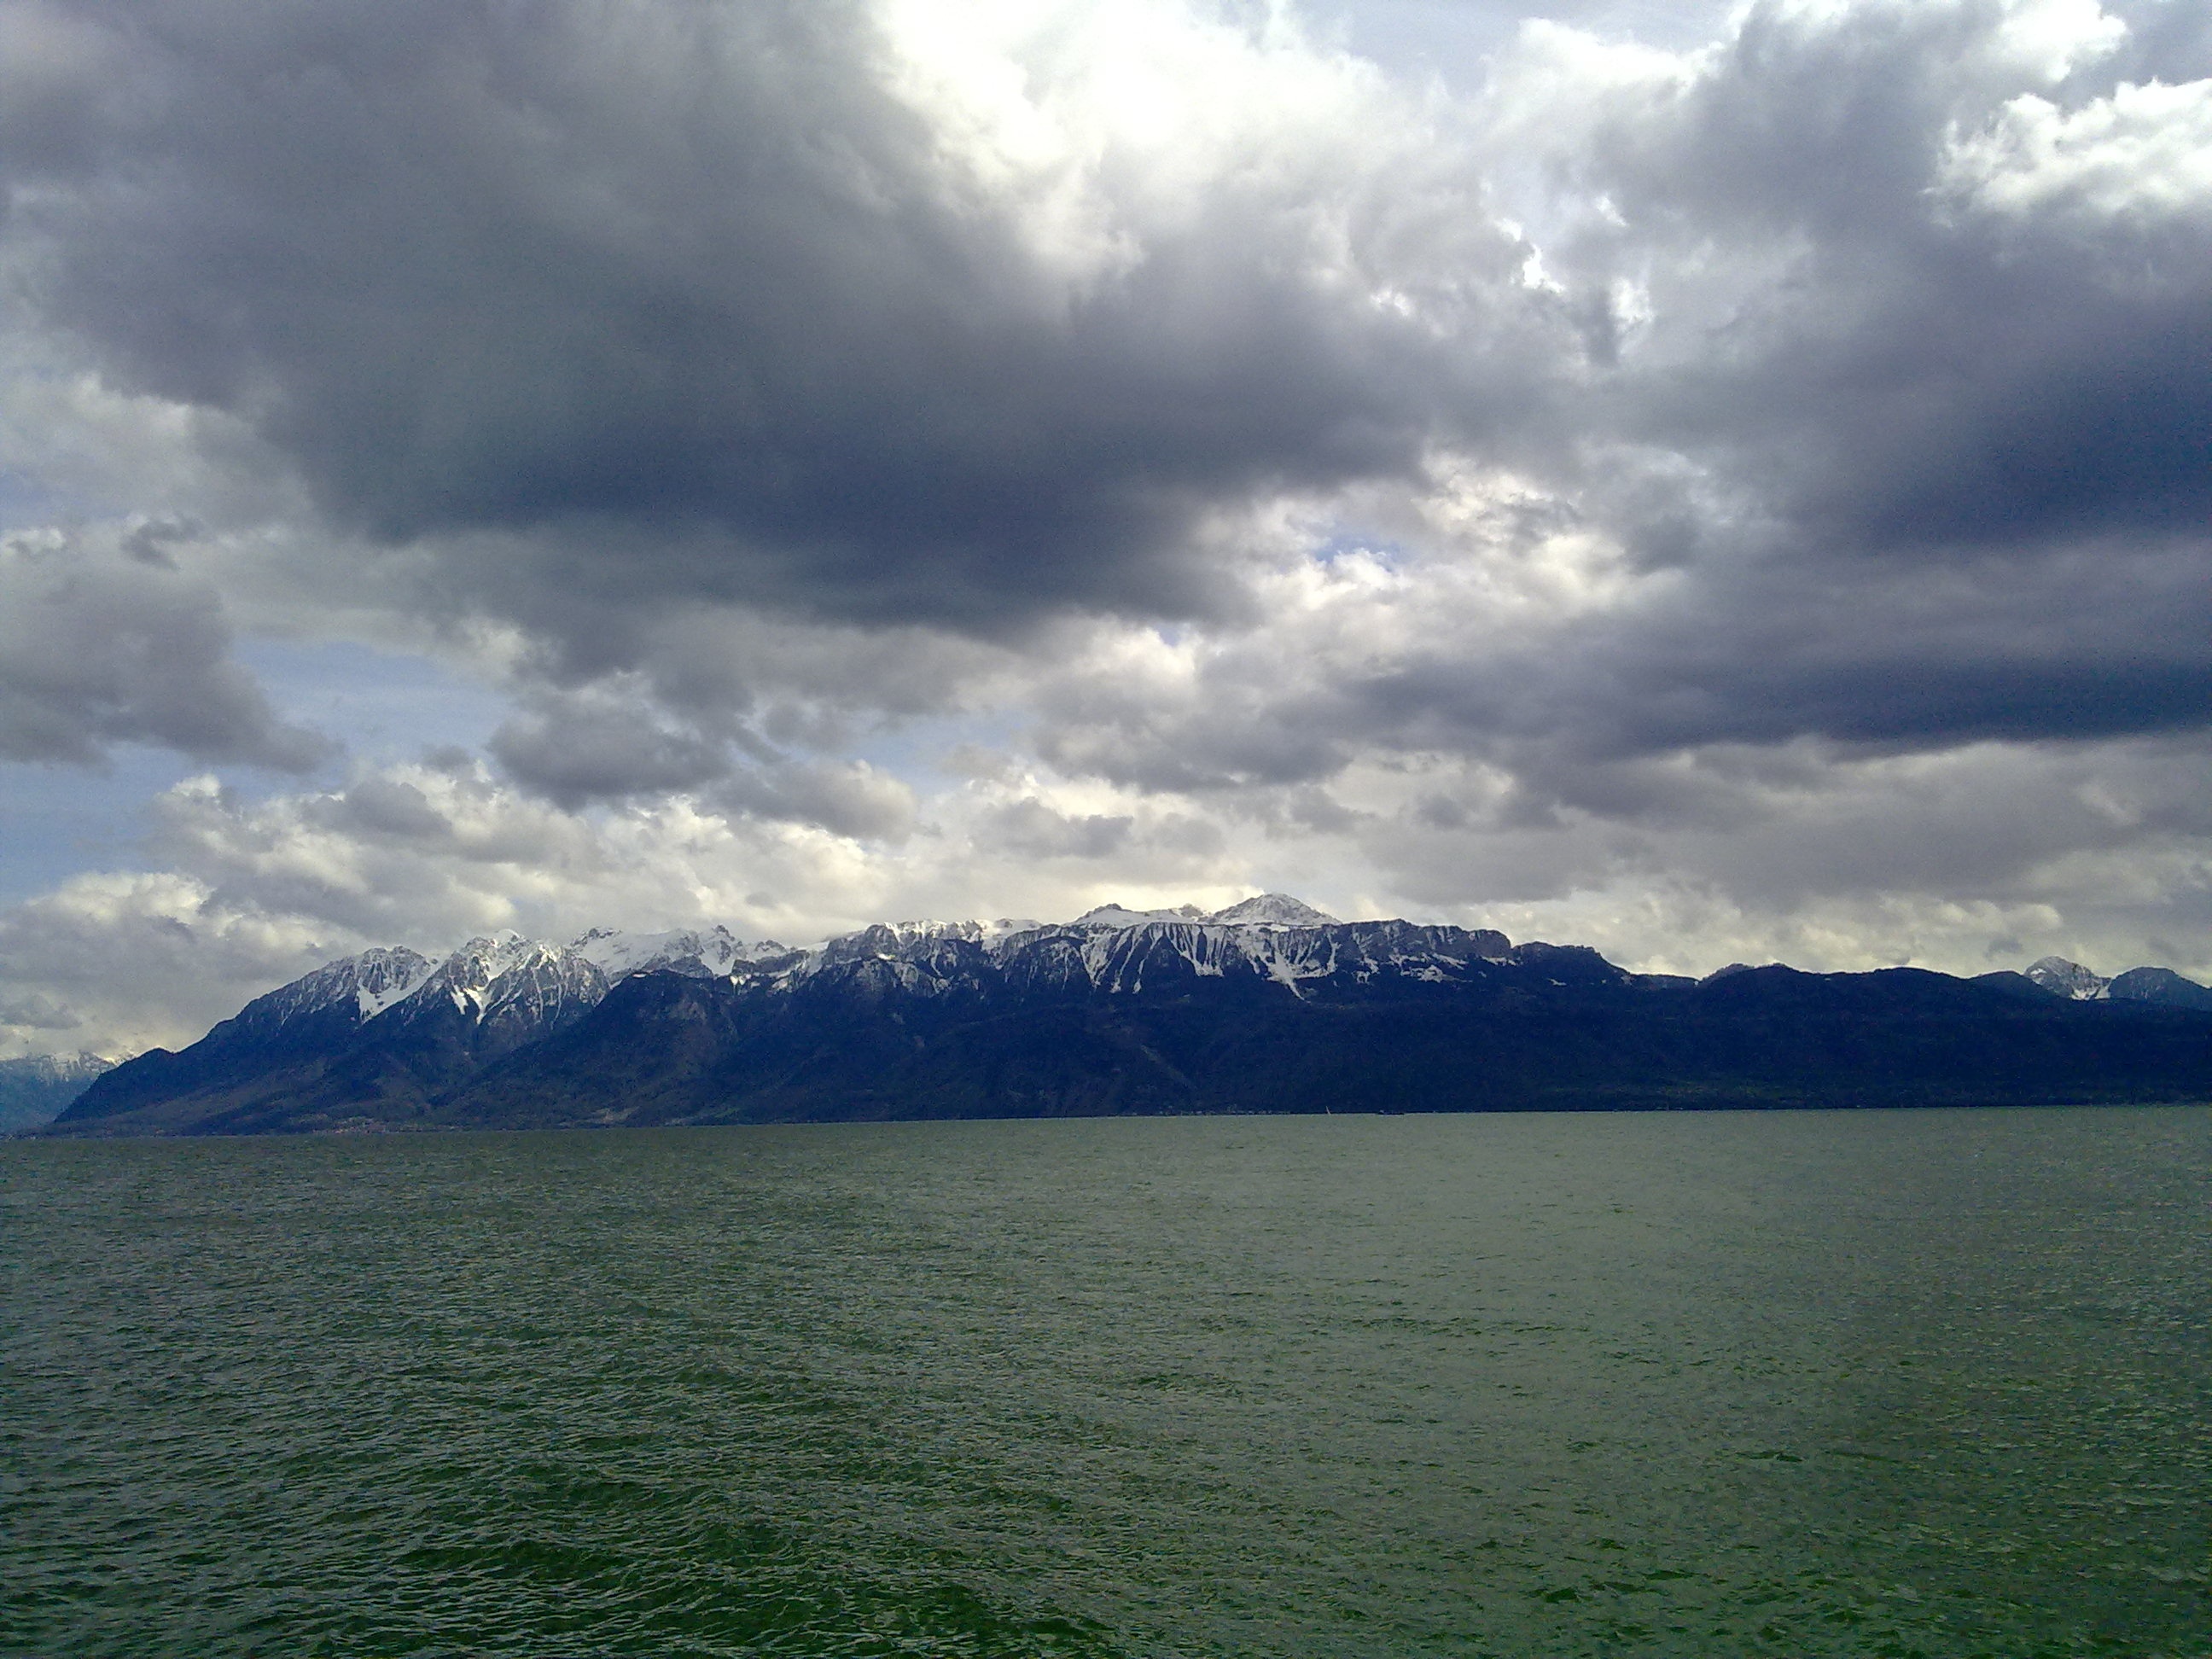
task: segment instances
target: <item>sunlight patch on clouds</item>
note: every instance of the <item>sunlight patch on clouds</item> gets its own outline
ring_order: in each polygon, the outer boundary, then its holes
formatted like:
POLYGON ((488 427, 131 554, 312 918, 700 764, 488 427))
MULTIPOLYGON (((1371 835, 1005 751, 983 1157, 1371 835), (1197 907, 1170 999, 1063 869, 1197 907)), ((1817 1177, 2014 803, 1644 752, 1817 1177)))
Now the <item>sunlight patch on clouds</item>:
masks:
POLYGON ((939 158, 963 200, 983 212, 1012 211, 1030 254, 1080 298, 1134 270, 1157 236, 1189 236, 1215 211, 1224 180, 1284 212, 1322 217, 1337 210, 1347 182, 1370 171, 1378 155, 1419 143, 1405 118, 1407 96, 1363 59, 1316 49, 1286 13, 1270 10, 1249 27, 1171 0, 1137 0, 1116 7, 949 4, 941 0, 894 0, 882 9, 892 89, 929 125, 939 158))
POLYGON ((2053 210, 2078 216, 2156 220, 2212 208, 2212 79, 2176 85, 2127 83, 2071 111, 2031 94, 2009 101, 1987 130, 1955 138, 1943 161, 1943 182, 1955 194, 1989 211, 2022 216, 2053 210))

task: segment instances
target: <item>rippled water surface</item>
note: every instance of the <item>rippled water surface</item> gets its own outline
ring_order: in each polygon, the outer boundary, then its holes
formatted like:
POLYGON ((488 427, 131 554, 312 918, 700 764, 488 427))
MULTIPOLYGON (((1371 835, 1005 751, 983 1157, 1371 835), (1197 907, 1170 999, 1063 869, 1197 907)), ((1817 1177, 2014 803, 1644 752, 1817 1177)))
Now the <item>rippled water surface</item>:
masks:
POLYGON ((2212 1113, 2175 1110, 1163 1120, 0 1146, 0 1651, 45 1656, 750 1655, 2207 1655, 2212 1401, 2212 1113))

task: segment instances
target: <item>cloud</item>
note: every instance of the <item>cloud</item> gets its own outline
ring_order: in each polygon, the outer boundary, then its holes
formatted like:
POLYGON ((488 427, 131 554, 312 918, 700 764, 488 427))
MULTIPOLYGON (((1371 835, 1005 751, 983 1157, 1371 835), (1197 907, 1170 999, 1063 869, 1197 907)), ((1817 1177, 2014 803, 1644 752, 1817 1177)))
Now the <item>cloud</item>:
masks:
MULTIPOLYGON (((2200 532, 2212 497, 2212 331, 2207 331, 2212 202, 2174 184, 2197 149, 2197 94, 2100 82, 2128 59, 2124 24, 2091 4, 1935 5, 1755 5, 1727 42, 1625 84, 1593 86, 1553 162, 1573 183, 1565 230, 1545 248, 1546 263, 1585 289, 1631 276, 1650 317, 1622 363, 1620 431, 1711 470, 1741 507, 1742 526, 1712 525, 1724 544, 1747 532, 1801 562, 2014 550, 2032 557, 2061 538, 2200 532), (2075 207, 1994 158, 2038 107, 2069 129, 2080 165, 2132 146, 2167 172, 2087 237, 2075 207)), ((1575 65, 1538 50, 1539 86, 1557 92, 1575 65)))
POLYGON ((494 732, 487 748, 510 778, 528 790, 570 810, 597 802, 653 799, 678 793, 748 817, 812 823, 840 835, 896 841, 910 828, 914 801, 908 787, 861 762, 838 763, 789 756, 774 748, 750 727, 720 711, 705 724, 672 722, 636 686, 602 684, 567 693, 539 691, 530 696, 528 712, 494 732))
POLYGON ((338 955, 389 943, 441 953, 471 936, 513 926, 538 937, 566 940, 598 924, 644 928, 724 922, 744 935, 806 942, 892 915, 1075 915, 1115 893, 1177 894, 1226 903, 1249 890, 1217 826, 1199 817, 1012 770, 929 800, 923 822, 909 792, 860 768, 776 778, 768 811, 676 798, 616 811, 568 811, 502 781, 480 763, 453 761, 362 769, 341 787, 249 798, 207 776, 185 781, 159 797, 149 852, 160 870, 82 873, 0 917, 0 1038, 43 1044, 68 1021, 73 1042, 117 1049, 190 1041, 249 998, 338 955))
POLYGON ((1135 822, 1132 816, 1091 813, 1076 817, 1055 810, 1032 798, 1026 798, 994 810, 988 827, 994 841, 1005 852, 1029 858, 1101 859, 1114 856, 1127 845, 1135 822))
POLYGON ((342 952, 345 935, 249 904, 227 901, 202 880, 176 873, 119 872, 73 877, 55 892, 0 914, 0 1030, 35 1049, 52 1048, 57 1030, 68 1030, 70 1045, 113 1054, 192 1040, 250 998, 342 952))
MULTIPOLYGON (((1191 613, 1214 604, 1214 572, 1183 556, 1185 532, 1207 509, 1278 485, 1412 471, 1437 428, 1468 435, 1521 425, 1549 324, 1514 280, 1522 251, 1480 210, 1480 186, 1440 117, 1356 59, 1161 5, 1048 10, 1026 21, 960 7, 321 4, 301 12, 246 15, 174 1, 77 9, 75 27, 98 35, 82 75, 126 78, 143 95, 110 109, 85 92, 97 142, 27 164, 9 234, 37 311, 118 384, 240 417, 301 471, 333 520, 388 543, 478 536, 585 606, 738 602, 870 622, 921 619, 990 633, 1068 606, 1191 613)), ((455 552, 447 577, 489 604, 516 574, 455 552)))
POLYGON ((2202 215, 2212 203, 2212 80, 2179 85, 2121 83, 2112 94, 2067 112, 2045 97, 2027 93, 2008 101, 1986 128, 1953 138, 1944 156, 1945 183, 1972 208, 2027 219, 2061 210, 2079 231, 2108 232, 2112 222, 2134 220, 2149 226, 2202 215))
POLYGON ((331 746, 315 733, 280 720, 249 673, 229 658, 230 636, 218 594, 209 585, 177 575, 165 547, 187 532, 179 526, 139 521, 107 550, 58 532, 31 532, 0 538, 0 760, 93 765, 115 743, 164 745, 200 762, 237 762, 296 773, 326 758, 331 746))
POLYGON ((1483 110, 1500 176, 1540 163, 1541 190, 1522 185, 1540 251, 1526 277, 1582 321, 1585 354, 1559 362, 1552 404, 1572 432, 1571 457, 1502 467, 1494 455, 1438 448, 1394 502, 1376 483, 1309 498, 1310 519, 1368 531, 1312 534, 1334 551, 1247 577, 1253 626, 1205 625, 1173 639, 1127 631, 1044 683, 1039 742, 1057 764, 1161 787, 1228 789, 1331 778, 1366 756, 1444 751, 1504 767, 1536 795, 1620 760, 1803 739, 1934 753, 1967 745, 2203 730, 2212 714, 2212 201, 2187 182, 2203 164, 2201 82, 2156 94, 2096 78, 2145 64, 2121 22, 2091 5, 1942 6, 1753 6, 1723 41, 1689 53, 1617 46, 1554 25, 1530 25, 1499 64, 1483 110), (2141 191, 2085 228, 2082 189, 2020 181, 2046 152, 2107 182, 2144 159, 2141 191), (2065 136, 2017 137, 2029 112, 2065 136))
POLYGON ((42 995, 35 993, 21 998, 0 1000, 0 1027, 11 1027, 38 1032, 51 1032, 74 1029, 82 1023, 78 1016, 42 995))
POLYGON ((696 731, 675 730, 641 701, 617 699, 602 690, 563 696, 539 693, 526 714, 506 722, 492 736, 488 748, 512 776, 564 805, 699 788, 729 778, 734 764, 727 743, 696 731))
POLYGON ((1786 959, 1811 969, 1861 969, 1903 961, 1971 973, 2057 951, 2111 970, 2156 959, 2202 979, 2212 974, 2212 776, 2179 738, 2078 745, 1980 744, 1941 755, 1849 755, 1814 744, 1723 747, 1593 769, 1551 792, 1504 768, 1443 755, 1359 761, 1330 782, 1177 797, 967 757, 966 775, 911 801, 897 841, 683 799, 567 812, 465 761, 363 769, 342 787, 252 799, 195 779, 160 799, 152 872, 88 872, 0 915, 0 1039, 115 1049, 188 1041, 250 997, 335 956, 381 943, 438 951, 504 926, 565 939, 592 926, 729 925, 744 935, 805 942, 884 918, 1010 915, 1064 919, 1105 900, 1216 907, 1260 889, 1297 890, 1341 915, 1399 915, 1504 927, 1511 936, 1591 943, 1633 967, 1703 973, 1731 959, 1786 959))
MULTIPOLYGON (((1752 6, 1711 46, 1671 52, 1530 22, 1471 100, 1410 88, 1274 15, 1246 24, 1166 2, 1004 13, 923 4, 654 8, 323 5, 257 21, 178 1, 10 14, 45 40, 23 72, 89 136, 26 157, 7 241, 44 348, 207 422, 243 470, 289 469, 339 538, 326 585, 380 603, 510 637, 524 704, 495 748, 514 775, 564 804, 706 787, 742 769, 778 718, 833 749, 866 719, 1020 699, 1003 653, 1050 662, 1068 617, 1173 620, 1233 637, 1263 609, 1285 507, 1375 538, 1410 523, 1415 556, 1497 558, 1444 527, 1468 471, 1519 479, 1522 498, 1616 552, 1611 612, 1559 623, 1542 651, 1595 664, 1553 707, 1567 742, 1611 720, 1626 743, 1866 736, 1941 744, 2005 732, 2158 729, 2198 696, 2200 653, 2112 635, 2124 611, 2199 555, 2212 484, 2212 209, 2196 184, 2204 82, 2157 80, 2195 63, 2191 43, 2077 3, 1752 6), (1946 653, 1979 607, 2076 606, 2085 561, 2112 573, 2087 674, 2039 702, 2051 651, 1946 653), (1628 578, 1680 572, 1666 596, 1628 578)), ((1547 718, 1534 695, 1498 701, 1460 655, 1378 681, 1369 711, 1514 733, 1547 718)), ((1344 746, 1284 723, 1238 769, 1310 775, 1344 746)))

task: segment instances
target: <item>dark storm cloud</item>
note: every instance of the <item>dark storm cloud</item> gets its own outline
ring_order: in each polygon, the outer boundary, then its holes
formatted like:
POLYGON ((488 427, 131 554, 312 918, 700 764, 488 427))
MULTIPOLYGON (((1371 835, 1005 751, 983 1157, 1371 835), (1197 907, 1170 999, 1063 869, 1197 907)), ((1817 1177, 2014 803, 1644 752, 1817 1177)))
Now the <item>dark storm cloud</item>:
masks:
POLYGON ((1401 678, 1382 676, 1362 689, 1377 726, 1402 726, 1415 708, 1437 712, 1467 732, 1562 738, 1575 750, 1607 757, 1656 753, 1710 743, 1778 743, 1806 734, 1850 744, 1912 749, 1988 739, 2084 738, 2202 726, 2212 712, 2212 601, 2202 547, 2186 543, 2159 550, 2096 548, 2033 562, 2017 558, 1909 569, 1832 567, 1818 581, 1788 566, 1685 586, 1626 617, 1596 617, 1560 629, 1535 659, 1477 665, 1428 658, 1401 678))
POLYGON ((2081 9, 1874 4, 1845 9, 1757 6, 1693 80, 1613 105, 1570 170, 1611 210, 1578 250, 1597 269, 1650 270, 1653 319, 1608 392, 1621 434, 1705 467, 1705 503, 1599 484, 1589 501, 1632 549, 1685 574, 1665 602, 1565 628, 1548 653, 1550 708, 1500 707, 1495 690, 1459 711, 1470 727, 1562 734, 1571 746, 1618 755, 1713 742, 1780 742, 1802 734, 1911 748, 2202 728, 2212 714, 2212 192, 2203 183, 2212 104, 2169 100, 2146 116, 2132 85, 2204 70, 2203 30, 2125 33, 2081 9))
POLYGON ((319 735, 281 720, 251 675, 228 657, 231 635, 215 591, 161 568, 165 540, 155 526, 140 526, 125 538, 120 557, 54 533, 0 539, 0 760, 94 765, 118 742, 164 746, 204 763, 239 762, 290 771, 306 770, 327 757, 332 746, 319 735))
POLYGON ((1626 267, 1654 261, 1666 286, 1641 373, 1623 377, 1622 430, 1715 463, 1817 558, 1888 550, 2036 549, 2055 538, 2202 530, 2212 514, 2212 194, 2101 209, 2055 191, 2008 211, 1972 174, 1977 140, 2006 127, 2014 100, 2038 98, 2055 113, 2083 109, 2130 83, 2203 71, 2196 40, 2088 30, 2060 9, 1872 4, 1844 9, 1754 6, 1716 59, 1687 87, 1621 102, 1563 167, 1612 207, 1615 222, 1588 231, 1583 257, 1626 267), (2070 54, 2050 40, 2072 24, 2081 41, 2070 54))
MULTIPOLYGON (((1907 750, 2201 728, 2212 708, 2205 524, 2212 516, 2212 212, 2185 84, 2212 67, 2197 8, 2136 6, 2127 30, 2079 5, 1753 5, 1711 52, 1620 72, 1535 31, 1502 54, 1489 92, 1451 114, 1332 60, 1246 104, 1229 84, 1178 82, 1165 102, 1212 119, 1150 151, 1075 121, 1077 160, 972 155, 985 115, 945 104, 868 7, 325 1, 307 7, 165 1, 12 9, 0 111, 42 110, 10 149, 9 250, 35 317, 75 340, 113 381, 241 416, 297 468, 335 523, 422 554, 425 605, 514 623, 527 638, 525 704, 491 746, 514 780, 563 805, 671 793, 896 835, 906 807, 865 775, 809 769, 763 736, 779 685, 899 714, 957 705, 964 665, 924 665, 931 629, 1023 641, 1067 611, 1205 617, 1230 644, 1172 708, 1142 684, 1048 684, 1038 743, 1060 763, 1160 788, 1296 787, 1370 755, 1438 747, 1513 768, 1545 789, 1599 791, 1596 770, 1698 745, 1820 741, 1907 750), (1457 614, 1447 593, 1383 640, 1309 650, 1296 615, 1268 612, 1218 524, 1254 501, 1421 493, 1456 461, 1510 470, 1548 506, 1531 539, 1573 526, 1625 547, 1632 574, 1673 577, 1603 604, 1457 614), (727 607, 842 626, 741 661, 710 625, 727 607), (1492 219, 1485 168, 1528 192, 1541 258, 1492 219), (911 654, 859 664, 899 623, 911 654)), ((1037 119, 1066 88, 1030 64, 1037 119)))
POLYGON ((1328 615, 1290 617, 1239 646, 1205 655, 1189 681, 1073 674, 1042 699, 1038 741, 1057 765, 1150 788, 1219 792, 1327 780, 1364 757, 1426 753, 1466 756, 1507 769, 1527 804, 1560 799, 1622 817, 1668 810, 1645 790, 1639 762, 1715 745, 1778 745, 1808 738, 1861 754, 1937 750, 1977 742, 2084 742, 2136 734, 2201 732, 2212 714, 2212 588, 2202 544, 2171 538, 2163 544, 2092 545, 2033 560, 2012 556, 1898 565, 1869 558, 1808 568, 1785 559, 1662 576, 1638 598, 1538 627, 1486 611, 1449 586, 1414 573, 1378 628, 1371 616, 1344 637, 1328 615))
MULTIPOLYGON (((538 580, 573 578, 585 598, 638 606, 703 597, 870 620, 933 620, 988 632, 1065 606, 1192 612, 1212 602, 1212 573, 1183 556, 1194 514, 1257 490, 1413 470, 1434 431, 1479 435, 1527 405, 1544 323, 1511 297, 1520 252, 1479 216, 1472 174, 1390 179, 1356 154, 1206 181, 1203 202, 1176 222, 1109 224, 1132 252, 1094 280, 1057 275, 1013 208, 975 186, 915 107, 892 93, 877 23, 852 4, 638 6, 329 1, 307 8, 173 1, 74 9, 105 70, 134 94, 121 109, 77 100, 79 140, 20 159, 15 223, 44 317, 73 331, 122 383, 242 414, 297 463, 335 518, 391 542, 484 530, 548 535, 564 550, 533 566, 538 580), (1424 271, 1316 279, 1314 249, 1342 237, 1356 268, 1411 239, 1450 289, 1457 349, 1437 351, 1434 327, 1367 302, 1364 283, 1424 271)), ((457 582, 497 590, 512 573, 460 568, 457 582)))
POLYGON ((2065 742, 2202 729, 2212 721, 2212 88, 2142 87, 2203 64, 2203 29, 2127 37, 2084 8, 1874 4, 1850 7, 1755 6, 1710 58, 1620 84, 1522 64, 1536 115, 1510 141, 1548 151, 1558 235, 1546 243, 1547 271, 1566 302, 1615 345, 1567 402, 1584 443, 1579 471, 1548 480, 1573 507, 1498 538, 1504 557, 1540 559, 1544 535, 1576 529, 1619 542, 1633 575, 1611 603, 1498 611, 1415 565, 1388 626, 1352 631, 1349 647, 1291 605, 1275 635, 1199 659, 1194 692, 1067 684, 1047 705, 1043 745, 1060 763, 1156 787, 1233 789, 1328 777, 1364 756, 1425 750, 1470 755, 1510 769, 1528 797, 1574 799, 1629 817, 1665 805, 1620 786, 1640 758, 1721 744, 1820 740, 1864 750, 1937 750, 1982 741, 2065 742))
POLYGON ((0 1025, 21 1027, 36 1031, 53 1031, 74 1029, 82 1023, 76 1014, 44 996, 35 994, 13 1000, 0 998, 0 1025))
POLYGON ((988 813, 977 836, 981 842, 1027 858, 1106 859, 1121 853, 1130 840, 1135 820, 1130 815, 1067 815, 1031 798, 1007 804, 988 813))
POLYGON ((538 793, 572 809, 590 801, 694 790, 729 777, 735 763, 727 744, 700 732, 674 728, 637 703, 550 696, 538 698, 528 714, 510 720, 495 732, 488 747, 513 778, 538 793))
POLYGON ((530 793, 571 811, 597 801, 641 801, 680 793, 711 807, 763 820, 812 823, 849 836, 896 840, 912 826, 914 803, 907 787, 864 767, 837 766, 793 757, 765 743, 754 731, 726 718, 685 724, 671 720, 647 696, 586 692, 536 694, 526 712, 495 731, 488 747, 509 779, 530 793))

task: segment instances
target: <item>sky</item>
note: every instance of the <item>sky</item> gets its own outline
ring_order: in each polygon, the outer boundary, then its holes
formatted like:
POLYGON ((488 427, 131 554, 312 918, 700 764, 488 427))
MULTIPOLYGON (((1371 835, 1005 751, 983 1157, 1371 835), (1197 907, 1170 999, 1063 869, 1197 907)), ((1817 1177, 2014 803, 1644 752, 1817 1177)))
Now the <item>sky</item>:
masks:
POLYGON ((1982 972, 2044 956, 2212 972, 2212 9, 2154 0, 1766 0, 1747 6, 1348 0, 1305 4, 962 0, 0 0, 0 1054, 174 1047, 261 991, 365 945, 707 924, 800 944, 880 919, 1073 915, 1097 902, 1217 905, 1273 889, 1350 917, 1401 915, 1595 946, 1632 969, 1702 974, 1732 961, 1982 972))

